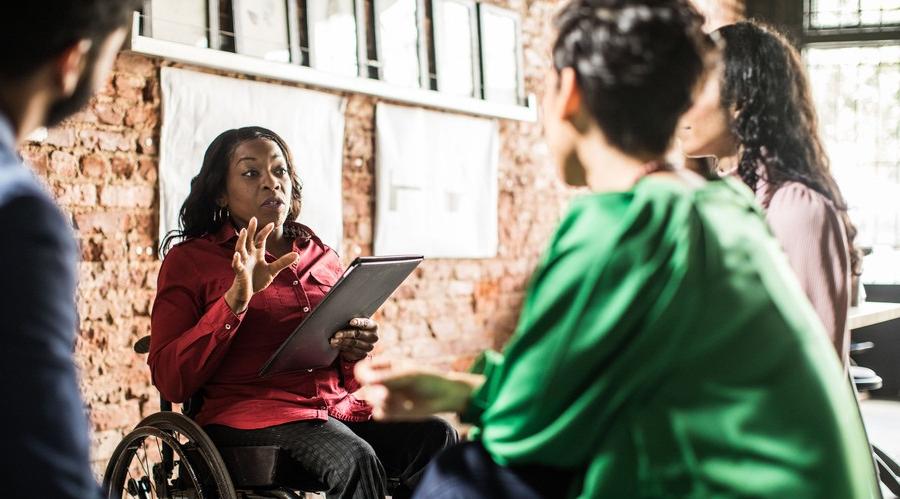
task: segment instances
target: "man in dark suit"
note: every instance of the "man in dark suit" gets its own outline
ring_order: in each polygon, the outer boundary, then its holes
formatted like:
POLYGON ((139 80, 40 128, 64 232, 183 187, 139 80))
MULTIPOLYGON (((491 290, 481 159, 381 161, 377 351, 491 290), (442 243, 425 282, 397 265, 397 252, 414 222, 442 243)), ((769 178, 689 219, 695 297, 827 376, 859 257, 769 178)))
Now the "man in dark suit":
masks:
POLYGON ((83 106, 106 79, 124 39, 131 14, 137 3, 133 0, 15 0, 0 6, 0 263, 0 389, 0 450, 0 497, 85 498, 98 497, 99 490, 90 470, 88 428, 72 356, 76 331, 75 288, 76 248, 69 222, 17 155, 17 146, 38 127, 53 126, 83 106))

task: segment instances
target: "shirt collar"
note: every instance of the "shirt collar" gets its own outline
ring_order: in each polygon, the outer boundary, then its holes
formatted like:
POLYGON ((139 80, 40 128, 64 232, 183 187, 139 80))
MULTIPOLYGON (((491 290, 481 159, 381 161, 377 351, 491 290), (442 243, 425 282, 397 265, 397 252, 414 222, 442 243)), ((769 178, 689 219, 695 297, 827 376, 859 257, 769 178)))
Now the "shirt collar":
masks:
POLYGON ((237 236, 237 232, 231 222, 229 221, 223 223, 221 228, 213 234, 209 236, 212 241, 213 242, 220 245, 234 240, 237 236))
MULTIPOLYGON (((297 222, 286 222, 284 228, 287 236, 293 238, 295 246, 302 246, 310 240, 316 237, 312 230, 306 226, 297 222)), ((218 231, 209 236, 212 242, 219 245, 232 244, 238 235, 233 224, 227 220, 218 231)))

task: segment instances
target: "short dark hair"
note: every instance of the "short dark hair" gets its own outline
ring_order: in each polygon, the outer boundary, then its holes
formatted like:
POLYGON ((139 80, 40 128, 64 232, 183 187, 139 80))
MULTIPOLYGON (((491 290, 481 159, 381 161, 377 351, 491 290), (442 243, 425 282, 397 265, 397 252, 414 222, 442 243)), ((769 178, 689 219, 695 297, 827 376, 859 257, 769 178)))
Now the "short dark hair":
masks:
POLYGON ((160 244, 160 252, 165 254, 174 243, 188 240, 217 232, 229 219, 228 211, 217 204, 218 199, 225 192, 227 175, 231 158, 236 148, 242 143, 257 139, 270 140, 278 146, 285 160, 292 187, 292 191, 287 221, 294 221, 300 214, 302 203, 302 184, 298 178, 292 155, 285 140, 272 130, 257 126, 250 126, 224 131, 211 142, 205 153, 199 173, 190 182, 191 189, 179 212, 179 229, 171 230, 160 244))
POLYGON ((585 107, 613 146, 630 155, 662 155, 670 145, 678 120, 691 104, 692 94, 705 68, 705 55, 710 42, 702 30, 703 16, 686 0, 573 0, 565 6, 556 19, 558 34, 553 47, 553 61, 556 69, 573 68, 585 107))
POLYGON ((4 3, 0 10, 0 77, 15 78, 30 75, 38 68, 81 39, 88 39, 97 44, 102 42, 110 33, 129 24, 133 12, 142 3, 138 0, 14 0, 4 3))

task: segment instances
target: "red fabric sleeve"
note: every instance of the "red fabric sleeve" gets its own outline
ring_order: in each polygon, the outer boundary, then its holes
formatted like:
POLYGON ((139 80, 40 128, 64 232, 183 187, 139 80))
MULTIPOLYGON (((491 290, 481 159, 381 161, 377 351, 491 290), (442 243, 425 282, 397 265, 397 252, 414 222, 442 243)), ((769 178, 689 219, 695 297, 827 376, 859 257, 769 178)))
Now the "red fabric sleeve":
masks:
POLYGON ((200 273, 189 254, 176 247, 166 256, 159 273, 156 299, 151 314, 151 342, 148 360, 154 384, 166 399, 173 402, 183 402, 189 399, 209 378, 215 371, 227 352, 229 344, 239 328, 244 314, 235 315, 221 296, 204 312, 201 291, 200 273))

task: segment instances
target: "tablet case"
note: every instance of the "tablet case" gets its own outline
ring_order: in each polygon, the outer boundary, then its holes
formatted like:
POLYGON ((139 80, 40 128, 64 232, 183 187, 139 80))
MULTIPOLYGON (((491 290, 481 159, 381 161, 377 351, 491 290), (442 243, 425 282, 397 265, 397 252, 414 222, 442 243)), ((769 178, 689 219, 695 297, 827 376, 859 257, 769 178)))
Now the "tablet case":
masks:
POLYGON ((354 318, 368 318, 375 312, 424 259, 418 255, 398 255, 400 256, 358 257, 349 267, 320 303, 301 323, 259 371, 260 376, 282 372, 324 367, 332 365, 340 351, 330 346, 330 340, 337 331, 348 328, 349 321, 354 318))

